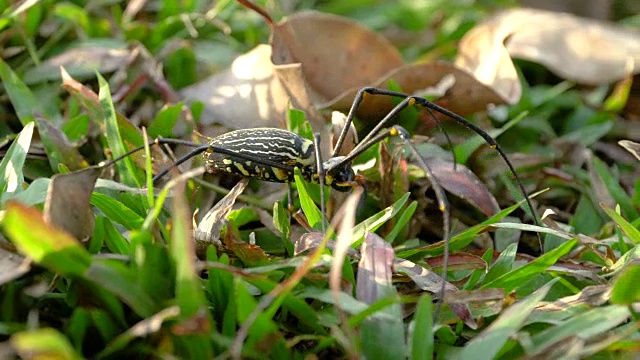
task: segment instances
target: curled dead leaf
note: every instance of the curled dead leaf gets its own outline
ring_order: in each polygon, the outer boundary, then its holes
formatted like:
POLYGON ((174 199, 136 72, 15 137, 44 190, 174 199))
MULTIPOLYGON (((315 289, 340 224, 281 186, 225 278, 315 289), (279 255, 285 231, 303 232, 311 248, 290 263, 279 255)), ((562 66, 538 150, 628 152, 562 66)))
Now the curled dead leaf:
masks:
POLYGON ((207 212, 198 225, 194 235, 196 242, 204 242, 208 244, 220 244, 219 236, 224 224, 224 221, 234 205, 237 198, 244 190, 248 184, 248 178, 243 178, 234 186, 230 192, 226 195, 212 208, 207 212))
POLYGON ((229 129, 241 129, 259 127, 277 127, 284 128, 286 113, 290 106, 307 111, 309 119, 313 127, 323 124, 324 120, 316 115, 304 93, 305 89, 301 79, 301 72, 295 68, 281 67, 277 70, 271 62, 271 47, 267 45, 260 45, 250 51, 236 58, 229 69, 209 77, 195 84, 184 89, 180 94, 189 101, 200 101, 204 103, 205 109, 201 122, 204 125, 218 123, 229 129), (285 80, 290 88, 283 87, 280 80, 285 80))
POLYGON ((468 32, 460 43, 455 65, 472 73, 479 81, 495 90, 507 103, 512 104, 518 101, 521 95, 521 87, 511 57, 525 59, 542 64, 563 78, 580 83, 594 85, 610 83, 640 71, 640 33, 604 22, 581 18, 568 14, 529 9, 514 9, 503 12, 468 32))
POLYGON ((636 159, 640 160, 640 143, 633 142, 628 140, 622 140, 618 142, 618 144, 630 152, 636 159))

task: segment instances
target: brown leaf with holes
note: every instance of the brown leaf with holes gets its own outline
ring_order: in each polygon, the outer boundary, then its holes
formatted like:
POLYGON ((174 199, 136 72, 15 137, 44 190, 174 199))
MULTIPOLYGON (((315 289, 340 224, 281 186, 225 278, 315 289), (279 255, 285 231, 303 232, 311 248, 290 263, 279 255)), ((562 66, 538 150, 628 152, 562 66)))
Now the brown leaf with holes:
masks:
POLYGON ((468 32, 460 42, 455 65, 470 72, 482 83, 492 88, 509 104, 517 102, 521 95, 521 86, 511 58, 521 58, 542 64, 561 77, 576 82, 592 85, 607 84, 623 78, 640 71, 640 33, 608 23, 578 17, 574 15, 529 9, 514 9, 503 12, 468 32))
POLYGON ((93 233, 94 217, 90 202, 90 197, 96 182, 103 169, 102 167, 91 167, 71 173, 54 175, 51 179, 48 189, 44 207, 44 219, 48 224, 65 231, 81 241, 88 238, 93 233))

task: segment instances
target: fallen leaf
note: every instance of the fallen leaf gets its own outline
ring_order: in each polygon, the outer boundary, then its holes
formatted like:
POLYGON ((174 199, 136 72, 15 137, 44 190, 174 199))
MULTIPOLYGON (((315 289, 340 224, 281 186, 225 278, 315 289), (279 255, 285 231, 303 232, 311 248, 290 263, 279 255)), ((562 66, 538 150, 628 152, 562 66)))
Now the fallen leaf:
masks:
POLYGON ((551 302, 543 302, 537 305, 532 315, 532 318, 529 322, 543 321, 545 315, 542 313, 554 313, 561 316, 553 316, 554 321, 560 321, 570 317, 576 314, 604 304, 608 302, 611 296, 611 285, 594 285, 585 287, 582 291, 574 295, 567 296, 551 302))
POLYGON ((313 91, 325 100, 337 97, 346 89, 362 87, 371 84, 386 73, 402 65, 403 61, 399 52, 387 39, 352 20, 334 15, 311 11, 305 11, 289 16, 273 27, 271 41, 273 50, 271 60, 276 65, 300 63, 304 74, 304 79, 313 91))
MULTIPOLYGON (((305 233, 301 236, 298 239, 295 243, 294 256, 298 256, 304 253, 311 252, 315 251, 322 243, 323 235, 321 232, 314 231, 314 232, 305 233)), ((329 240, 326 245, 327 248, 331 249, 335 248, 335 241, 329 240)), ((356 254, 356 249, 351 252, 352 256, 356 254)))
POLYGON ((495 198, 484 184, 477 177, 474 173, 465 166, 460 164, 456 165, 455 171, 452 163, 438 158, 425 159, 434 175, 444 189, 475 206, 487 216, 491 216, 501 210, 495 198))
POLYGON ((48 188, 44 208, 44 219, 46 223, 55 227, 63 230, 70 234, 75 238, 81 241, 88 238, 93 233, 94 219, 93 212, 90 203, 90 198, 97 179, 102 171, 102 167, 88 167, 82 170, 66 174, 57 174, 52 177, 48 188))
POLYGON ((506 296, 504 289, 495 288, 493 289, 482 289, 467 291, 460 290, 455 292, 447 292, 445 295, 445 303, 452 304, 484 303, 495 302, 502 304, 506 296))
POLYGON ((31 260, 20 255, 6 250, 0 247, 0 286, 10 282, 20 277, 28 272, 31 268, 31 260))
MULTIPOLYGON (((448 265, 447 267, 449 271, 488 269, 487 263, 479 256, 467 253, 457 253, 448 256, 448 265)), ((445 261, 444 255, 440 255, 424 259, 431 268, 442 268, 445 261)))
POLYGON ((636 159, 640 160, 640 143, 633 142, 629 140, 622 140, 618 142, 618 144, 630 152, 636 159))
POLYGON ((196 242, 203 242, 209 244, 220 244, 220 233, 224 224, 224 221, 234 205, 237 198, 244 190, 248 184, 248 178, 243 178, 233 187, 231 191, 226 195, 212 208, 207 212, 198 225, 194 235, 196 242))
MULTIPOLYGON (((448 292, 455 292, 459 289, 454 285, 446 281, 433 272, 408 260, 397 258, 396 257, 394 266, 397 272, 404 274, 413 280, 420 289, 436 294, 440 292, 443 282, 445 282, 445 300, 448 292)), ((452 311, 468 326, 472 329, 477 329, 478 326, 471 313, 470 307, 466 304, 455 304, 448 304, 452 311)))
MULTIPOLYGON (((310 111, 309 102, 299 91, 295 98, 291 99, 288 91, 282 84, 280 78, 287 78, 293 90, 301 90, 297 86, 300 82, 293 73, 299 70, 280 67, 277 74, 274 66, 271 62, 271 47, 267 45, 259 45, 251 51, 236 58, 229 69, 208 78, 184 89, 180 94, 189 101, 200 101, 204 103, 205 109, 200 124, 207 125, 218 123, 229 129, 240 129, 260 127, 275 127, 284 128, 286 113, 290 106, 310 111)), ((309 119, 314 127, 325 122, 310 115, 309 119)))
POLYGON ((604 179, 600 177, 596 168, 596 161, 599 161, 589 149, 584 150, 587 161, 587 167, 592 190, 598 202, 603 204, 610 208, 615 208, 616 203, 606 184, 604 179))
POLYGON ((37 124, 41 140, 47 152, 49 161, 53 169, 57 169, 59 165, 63 164, 71 170, 77 170, 89 165, 79 152, 77 146, 71 143, 65 134, 60 128, 55 126, 46 118, 37 114, 34 118, 37 124))
POLYGON ((394 261, 395 257, 393 248, 375 233, 367 232, 362 246, 361 257, 358 267, 357 276, 356 299, 371 304, 384 297, 388 296, 388 291, 393 288, 392 279, 394 261))
POLYGON ((530 9, 513 9, 501 13, 468 32, 460 42, 458 54, 454 63, 461 68, 467 70, 481 82, 495 90, 509 105, 517 102, 521 95, 521 86, 511 58, 521 58, 542 64, 561 77, 575 82, 592 85, 607 84, 640 72, 640 33, 605 22, 581 18, 574 15, 530 9))
MULTIPOLYGON (((461 115, 465 115, 485 110, 489 104, 499 105, 510 101, 501 94, 491 87, 477 80, 471 73, 452 64, 441 62, 411 64, 400 66, 367 85, 386 89, 391 81, 396 84, 406 93, 418 96, 439 98, 433 102, 461 115)), ((370 121, 381 120, 395 105, 389 96, 368 96, 363 100, 358 112, 359 117, 370 121)), ((348 110, 359 88, 355 86, 351 86, 334 98, 324 103, 318 104, 318 108, 331 108, 342 111, 348 110)))

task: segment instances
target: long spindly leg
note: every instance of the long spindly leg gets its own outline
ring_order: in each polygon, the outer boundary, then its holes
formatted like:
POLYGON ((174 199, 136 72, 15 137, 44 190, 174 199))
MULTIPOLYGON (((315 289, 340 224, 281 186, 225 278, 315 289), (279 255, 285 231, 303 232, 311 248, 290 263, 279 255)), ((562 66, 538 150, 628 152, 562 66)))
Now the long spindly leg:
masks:
MULTIPOLYGON (((441 288, 438 295, 438 300, 434 314, 434 321, 438 317, 441 305, 444 299, 444 294, 448 268, 449 248, 450 226, 450 212, 448 202, 444 190, 436 178, 426 162, 411 142, 408 132, 403 128, 399 126, 393 126, 393 127, 382 131, 367 140, 368 145, 364 150, 372 145, 389 137, 396 136, 400 137, 403 141, 411 150, 419 166, 424 172, 434 190, 439 209, 443 215, 443 230, 444 256, 441 288)), ((365 144, 364 140, 361 144, 365 144)))
POLYGON ((410 148, 420 167, 425 173, 433 188, 438 202, 438 206, 443 215, 443 238, 444 250, 443 255, 444 259, 443 263, 442 274, 443 281, 438 295, 439 301, 437 302, 433 317, 435 322, 438 318, 441 306, 444 300, 444 296, 446 284, 448 267, 449 251, 450 223, 450 213, 448 203, 444 191, 428 165, 410 140, 408 132, 399 126, 394 126, 391 130, 391 135, 397 135, 402 139, 406 146, 410 148))
POLYGON ((322 217, 322 227, 323 235, 326 235, 326 227, 327 225, 325 203, 325 196, 324 192, 325 178, 326 171, 323 164, 320 148, 320 134, 315 132, 314 137, 315 156, 316 164, 316 168, 317 174, 319 178, 320 192, 320 201, 322 217))
MULTIPOLYGON (((362 102, 366 94, 377 94, 370 90, 375 88, 364 87, 359 90, 355 97, 345 121, 344 127, 337 141, 332 154, 332 157, 337 157, 344 142, 357 110, 362 102)), ((391 112, 386 115, 369 134, 369 139, 377 134, 382 128, 386 127, 388 122, 396 116, 398 112, 402 110, 408 104, 406 104, 395 107, 400 109, 394 113, 391 112)), ((447 142, 452 149, 454 147, 448 134, 443 127, 441 122, 433 113, 430 108, 426 108, 429 114, 433 119, 444 134, 447 142)), ((457 163, 455 153, 453 153, 454 169, 455 171, 457 163)), ((367 137, 359 143, 364 145, 367 141, 367 137)), ((405 99, 411 97, 407 95, 405 99)))
MULTIPOLYGON (((365 94, 390 96, 404 99, 380 122, 376 129, 382 128, 389 120, 403 109, 414 102, 429 110, 433 110, 443 114, 481 136, 489 146, 497 151, 502 158, 513 175, 516 182, 525 199, 526 204, 536 224, 540 224, 539 218, 535 209, 532 204, 528 193, 518 175, 513 165, 503 150, 491 136, 483 130, 463 117, 424 98, 399 92, 371 87, 366 87, 359 90, 358 95, 351 108, 350 115, 355 112, 365 94), (393 112, 394 116, 390 116, 393 112)), ((373 144, 366 144, 367 140, 366 138, 361 142, 362 148, 358 153, 350 156, 351 160, 373 144)), ((539 233, 536 233, 539 243, 540 248, 542 249, 542 240, 539 233)), ((374 130, 370 134, 375 135, 374 130)))

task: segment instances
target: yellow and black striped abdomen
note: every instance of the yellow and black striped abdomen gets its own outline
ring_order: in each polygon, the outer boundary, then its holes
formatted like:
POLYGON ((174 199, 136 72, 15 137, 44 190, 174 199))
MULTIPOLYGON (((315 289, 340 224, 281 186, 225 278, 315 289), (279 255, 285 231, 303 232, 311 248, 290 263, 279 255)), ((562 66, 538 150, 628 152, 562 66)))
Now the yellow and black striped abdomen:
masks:
POLYGON ((293 181, 293 168, 297 167, 304 169, 314 164, 315 156, 313 143, 309 140, 305 139, 294 133, 285 130, 273 128, 258 128, 232 131, 210 140, 209 145, 231 151, 240 155, 238 156, 216 153, 213 149, 204 153, 205 166, 208 172, 224 172, 246 177, 251 177, 266 181, 279 182, 288 182, 293 181))

